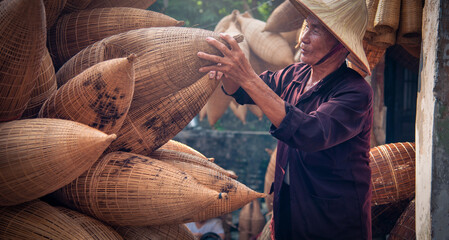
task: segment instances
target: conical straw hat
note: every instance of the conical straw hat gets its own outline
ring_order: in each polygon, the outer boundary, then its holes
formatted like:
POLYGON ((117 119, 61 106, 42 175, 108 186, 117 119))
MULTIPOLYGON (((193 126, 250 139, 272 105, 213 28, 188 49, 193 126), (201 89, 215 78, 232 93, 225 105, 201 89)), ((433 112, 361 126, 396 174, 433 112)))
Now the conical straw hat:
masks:
POLYGON ((310 13, 319 19, 324 26, 341 42, 350 53, 348 60, 367 73, 371 74, 367 58, 363 49, 362 41, 365 33, 367 22, 367 18, 368 14, 365 0, 349 0, 345 1, 341 0, 290 0, 297 9, 299 11, 306 16, 310 13))

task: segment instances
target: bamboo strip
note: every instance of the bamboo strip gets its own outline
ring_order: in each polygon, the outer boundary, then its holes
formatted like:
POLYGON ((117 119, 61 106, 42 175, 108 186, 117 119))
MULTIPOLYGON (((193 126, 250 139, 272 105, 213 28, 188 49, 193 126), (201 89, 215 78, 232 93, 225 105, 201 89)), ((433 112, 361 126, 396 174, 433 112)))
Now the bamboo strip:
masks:
POLYGON ((416 239, 415 222, 415 200, 413 199, 405 210, 401 215, 400 217, 391 231, 389 235, 389 240, 412 240, 416 239))

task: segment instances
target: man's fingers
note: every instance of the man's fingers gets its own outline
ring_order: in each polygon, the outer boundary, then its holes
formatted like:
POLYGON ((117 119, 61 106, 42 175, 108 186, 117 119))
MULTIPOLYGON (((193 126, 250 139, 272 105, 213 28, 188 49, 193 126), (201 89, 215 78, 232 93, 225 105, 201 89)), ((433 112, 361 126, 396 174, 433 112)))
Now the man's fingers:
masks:
POLYGON ((209 79, 214 79, 216 74, 216 72, 215 71, 211 71, 210 73, 209 71, 209 79))
POLYGON ((223 60, 222 57, 215 55, 208 54, 203 52, 199 52, 198 51, 197 56, 205 60, 211 61, 216 63, 220 63, 224 61, 223 60))
POLYGON ((237 41, 231 36, 228 34, 224 33, 220 33, 220 37, 224 40, 230 45, 232 51, 233 50, 238 50, 236 51, 240 50, 240 48, 237 41))
POLYGON ((230 54, 230 50, 226 45, 219 41, 214 38, 210 37, 207 37, 206 40, 208 43, 218 49, 222 54, 226 56, 230 54))
POLYGON ((216 75, 217 75, 217 78, 215 79, 220 80, 222 78, 223 74, 222 72, 218 71, 216 75))

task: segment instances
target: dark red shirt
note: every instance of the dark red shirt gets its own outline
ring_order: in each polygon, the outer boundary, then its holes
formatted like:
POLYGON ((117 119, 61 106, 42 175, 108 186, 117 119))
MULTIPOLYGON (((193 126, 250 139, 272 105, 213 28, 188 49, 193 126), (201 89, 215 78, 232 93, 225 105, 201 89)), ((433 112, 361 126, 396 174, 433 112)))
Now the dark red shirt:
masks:
MULTIPOLYGON (((285 101, 286 115, 278 128, 272 125, 270 132, 278 141, 274 187, 274 228, 278 229, 279 193, 285 174, 286 165, 289 164, 291 218, 293 235, 297 239, 371 239, 371 171, 369 165, 370 135, 372 123, 372 108, 373 94, 370 85, 357 73, 344 64, 308 91, 301 94, 311 73, 311 66, 297 63, 277 72, 265 72, 260 75, 264 82, 285 101)), ((254 103, 245 91, 241 88, 233 95, 239 104, 249 104, 254 103)))

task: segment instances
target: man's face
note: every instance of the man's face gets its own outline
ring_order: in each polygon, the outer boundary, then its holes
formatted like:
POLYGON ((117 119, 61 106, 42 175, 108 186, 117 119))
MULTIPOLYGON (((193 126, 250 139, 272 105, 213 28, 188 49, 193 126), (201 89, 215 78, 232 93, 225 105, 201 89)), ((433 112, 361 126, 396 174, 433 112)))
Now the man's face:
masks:
POLYGON ((322 58, 337 44, 337 40, 335 38, 314 16, 308 16, 306 22, 307 24, 302 36, 301 41, 300 47, 301 51, 301 62, 311 65, 315 64, 322 58))

